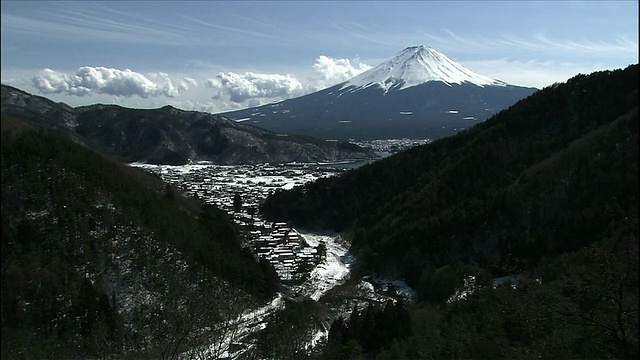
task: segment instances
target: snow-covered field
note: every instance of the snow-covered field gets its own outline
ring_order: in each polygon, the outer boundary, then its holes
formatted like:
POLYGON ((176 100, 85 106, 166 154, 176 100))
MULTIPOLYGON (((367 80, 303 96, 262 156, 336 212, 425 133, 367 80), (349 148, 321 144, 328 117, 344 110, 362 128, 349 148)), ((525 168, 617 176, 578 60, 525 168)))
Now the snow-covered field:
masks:
POLYGON ((386 293, 392 291, 396 295, 404 298, 410 301, 414 301, 417 300, 417 294, 416 290, 407 285, 405 281, 397 278, 386 278, 375 276, 369 276, 362 279, 362 281, 370 283, 373 289, 373 284, 379 287, 381 291, 386 293))
POLYGON ((323 241, 326 246, 326 255, 323 261, 311 271, 309 278, 296 290, 302 295, 307 296, 316 301, 320 299, 321 296, 334 287, 345 282, 349 278, 352 265, 355 259, 349 252, 346 244, 344 243, 339 235, 327 235, 299 232, 311 247, 319 246, 323 241))

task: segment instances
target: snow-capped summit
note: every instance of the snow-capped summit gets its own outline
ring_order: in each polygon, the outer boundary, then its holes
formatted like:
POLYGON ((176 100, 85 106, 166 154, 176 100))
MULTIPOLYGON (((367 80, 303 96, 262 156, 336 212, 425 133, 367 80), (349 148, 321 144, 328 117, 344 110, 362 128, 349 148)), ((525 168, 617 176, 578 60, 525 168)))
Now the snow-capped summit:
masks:
POLYGON ((504 82, 481 75, 457 63, 445 55, 429 47, 421 45, 406 48, 388 61, 381 64, 355 77, 344 83, 343 88, 354 86, 358 88, 364 88, 377 85, 386 90, 393 88, 399 90, 432 81, 439 81, 449 85, 454 84, 470 83, 482 87, 486 85, 497 86, 507 86, 504 82))

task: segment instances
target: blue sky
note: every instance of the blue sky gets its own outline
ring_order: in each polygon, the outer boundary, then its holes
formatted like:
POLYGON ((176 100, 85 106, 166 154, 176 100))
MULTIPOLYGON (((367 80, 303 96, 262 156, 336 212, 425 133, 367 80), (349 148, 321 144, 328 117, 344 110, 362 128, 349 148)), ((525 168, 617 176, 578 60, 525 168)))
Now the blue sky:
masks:
POLYGON ((153 108, 170 104, 182 109, 216 112, 247 107, 302 95, 343 81, 390 58, 408 46, 428 45, 475 72, 514 84, 541 88, 567 79, 576 74, 624 67, 638 62, 638 1, 336 1, 332 2, 294 1, 100 1, 1 1, 1 82, 74 106, 98 103, 114 103, 131 107, 153 108))

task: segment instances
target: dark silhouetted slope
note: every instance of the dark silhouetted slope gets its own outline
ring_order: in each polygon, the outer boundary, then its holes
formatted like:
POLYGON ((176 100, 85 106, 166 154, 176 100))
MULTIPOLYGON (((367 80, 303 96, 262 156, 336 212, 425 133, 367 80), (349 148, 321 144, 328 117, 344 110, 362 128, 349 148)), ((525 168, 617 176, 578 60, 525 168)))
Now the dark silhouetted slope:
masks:
POLYGON ((636 359, 638 348, 638 64, 624 69, 576 76, 566 82, 543 89, 475 127, 451 137, 408 150, 366 166, 289 191, 278 192, 266 200, 261 209, 270 218, 289 221, 301 227, 342 231, 351 242, 357 260, 352 279, 374 272, 383 276, 401 276, 418 291, 419 301, 408 308, 408 316, 393 318, 374 308, 354 309, 348 320, 339 319, 332 325, 323 355, 328 358, 525 358, 607 358, 636 359), (394 344, 381 346, 391 337, 394 344))
POLYGON ((223 320, 262 300, 269 299, 277 289, 278 281, 273 270, 242 251, 235 225, 225 213, 213 207, 202 208, 195 200, 186 198, 154 176, 111 160, 89 149, 31 126, 14 117, 2 115, 2 358, 159 357, 162 351, 185 351, 202 344, 203 328, 223 320))
POLYGON ((605 225, 607 208, 614 205, 629 211, 637 207, 637 108, 638 104, 637 65, 626 69, 576 76, 564 84, 555 85, 544 89, 472 129, 427 145, 414 148, 335 178, 323 179, 302 188, 277 193, 265 202, 263 209, 269 217, 290 220, 299 226, 350 231, 358 258, 373 269, 398 266, 410 282, 416 286, 422 268, 427 265, 440 266, 458 260, 480 264, 495 271, 508 268, 529 268, 545 257, 576 249, 592 242, 605 225))

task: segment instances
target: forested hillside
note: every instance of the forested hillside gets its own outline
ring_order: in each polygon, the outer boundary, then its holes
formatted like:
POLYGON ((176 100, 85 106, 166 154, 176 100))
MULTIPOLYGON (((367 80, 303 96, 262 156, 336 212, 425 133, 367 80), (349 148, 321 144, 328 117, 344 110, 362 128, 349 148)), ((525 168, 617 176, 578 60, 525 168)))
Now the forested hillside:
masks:
POLYGON ((241 250, 236 227, 223 211, 211 207, 203 208, 194 200, 186 198, 154 176, 121 164, 65 139, 34 129, 19 119, 2 115, 2 358, 42 358, 133 357, 168 358, 183 351, 197 351, 202 343, 220 341, 228 330, 213 325, 228 320, 254 304, 270 298, 278 287, 278 280, 272 269, 241 250))
POLYGON ((386 350, 372 350, 343 330, 337 336, 333 328, 332 353, 341 357, 432 358, 607 358, 636 358, 638 345, 638 65, 624 69, 576 76, 565 83, 545 88, 481 124, 452 137, 421 146, 352 171, 271 196, 261 208, 268 217, 292 221, 296 226, 345 232, 351 240, 360 271, 400 275, 417 290, 421 300, 411 311, 414 334, 386 350), (509 286, 491 287, 491 279, 510 274, 521 282, 516 291, 509 286), (464 286, 478 290, 463 301, 448 301, 464 286))

